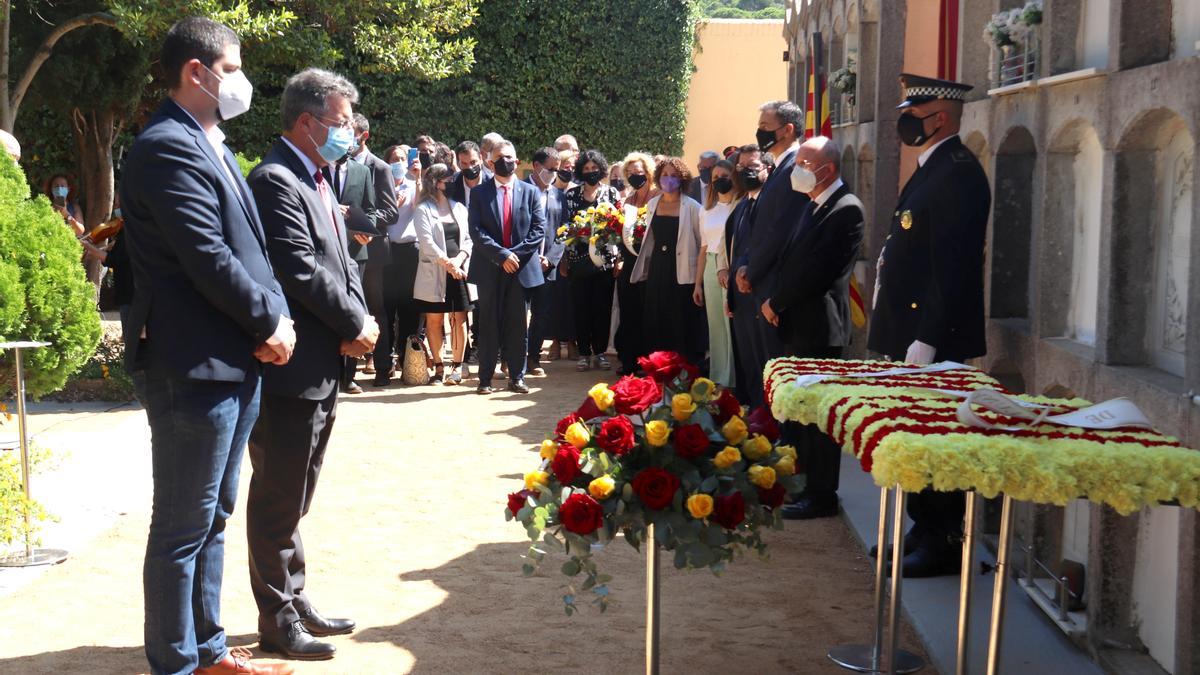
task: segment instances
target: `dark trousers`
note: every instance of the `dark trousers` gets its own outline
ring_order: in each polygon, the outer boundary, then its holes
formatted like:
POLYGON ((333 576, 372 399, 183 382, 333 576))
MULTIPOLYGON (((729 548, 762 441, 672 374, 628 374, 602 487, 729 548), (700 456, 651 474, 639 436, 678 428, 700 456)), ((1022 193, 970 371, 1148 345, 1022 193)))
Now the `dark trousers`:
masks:
POLYGON ((279 636, 311 606, 304 592, 306 562, 299 527, 300 520, 309 511, 336 415, 337 389, 322 401, 266 394, 262 398, 261 414, 249 440, 249 453, 253 469, 247 503, 247 530, 251 586, 259 611, 259 630, 267 635, 279 636))
MULTIPOLYGON (((816 496, 828 496, 836 493, 839 486, 841 459, 841 448, 834 440, 825 434, 815 425, 803 425, 793 422, 788 422, 783 425, 783 442, 792 444, 797 450, 797 457, 803 465, 806 476, 804 493, 816 496)), ((807 358, 834 359, 841 358, 843 349, 839 347, 825 347, 817 350, 810 347, 799 348, 793 345, 785 346, 786 355, 807 358)))
POLYGON ((408 336, 417 333, 420 328, 421 313, 413 301, 413 290, 419 257, 417 243, 396 244, 391 243, 391 261, 385 269, 383 275, 384 321, 379 321, 380 333, 374 352, 374 360, 378 378, 384 378, 391 368, 393 354, 403 354, 403 345, 408 336))
POLYGON ((758 358, 758 329, 757 308, 752 295, 740 293, 732 282, 730 288, 733 314, 732 325, 734 342, 735 370, 739 378, 739 388, 746 402, 753 408, 763 405, 764 401, 763 381, 762 377, 765 363, 758 358))
POLYGON ((629 281, 635 258, 628 256, 624 263, 624 267, 615 285, 618 298, 618 327, 614 341, 623 372, 632 373, 638 369, 637 358, 646 355, 644 320, 644 284, 634 284, 629 281))
POLYGON ((542 285, 528 290, 530 309, 528 350, 528 360, 535 365, 540 361, 540 351, 545 340, 551 338, 551 325, 553 316, 556 310, 552 291, 551 282, 548 281, 542 285))
POLYGON ((601 355, 607 352, 612 314, 612 304, 615 280, 610 272, 600 271, 580 276, 569 276, 572 305, 575 317, 575 337, 577 349, 581 357, 601 355))
POLYGON ((261 378, 256 373, 241 383, 211 382, 177 379, 155 368, 145 372, 140 399, 144 403, 151 431, 153 488, 152 512, 143 571, 145 612, 144 633, 145 651, 153 673, 189 673, 217 662, 227 654, 225 631, 219 622, 224 563, 225 525, 235 506, 243 450, 259 412, 261 378))
MULTIPOLYGON (((357 370, 358 359, 351 357, 344 357, 345 364, 342 379, 340 383, 343 387, 347 386, 354 381, 357 370)), ((367 295, 365 271, 367 262, 364 260, 358 261, 358 273, 360 284, 364 290, 364 295, 367 295)), ((370 302, 368 298, 368 310, 374 317, 374 313, 370 307, 370 302)), ((378 319, 375 320, 378 324, 378 319)))
POLYGON ((502 274, 486 282, 478 284, 479 331, 478 374, 480 386, 490 386, 499 354, 508 368, 508 374, 513 383, 524 378, 528 347, 528 327, 527 323, 528 293, 514 274, 502 274))

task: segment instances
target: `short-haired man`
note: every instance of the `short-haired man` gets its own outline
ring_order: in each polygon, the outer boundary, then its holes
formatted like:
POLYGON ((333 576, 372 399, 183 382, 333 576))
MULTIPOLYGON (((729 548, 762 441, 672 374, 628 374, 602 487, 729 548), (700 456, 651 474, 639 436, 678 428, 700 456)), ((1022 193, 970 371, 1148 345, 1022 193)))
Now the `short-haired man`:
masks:
POLYGON ((360 357, 374 348, 380 330, 368 310, 355 264, 347 253, 345 224, 330 187, 330 165, 349 151, 353 142, 352 104, 358 101, 358 90, 344 77, 312 67, 290 78, 281 97, 282 136, 248 178, 265 228, 269 255, 293 312, 302 348, 288 365, 269 369, 264 378, 261 415, 250 436, 249 451, 253 467, 247 504, 250 580, 259 613, 260 650, 306 660, 332 658, 336 648, 315 637, 348 633, 356 626, 352 620, 323 618, 305 591, 306 558, 298 524, 309 511, 335 420, 338 391, 344 356, 360 357))
MULTIPOLYGON (((555 337, 551 328, 555 318, 562 310, 555 301, 554 284, 558 277, 557 269, 565 248, 557 239, 557 231, 562 221, 565 193, 555 185, 560 164, 560 155, 553 147, 544 147, 535 151, 531 159, 532 169, 527 180, 539 189, 541 203, 546 215, 546 226, 542 246, 538 258, 546 283, 530 289, 530 333, 527 370, 530 376, 545 376, 545 371, 540 364, 541 349, 545 339, 555 337)), ((559 345, 557 339, 551 347, 552 356, 559 345)))
POLYGON ((701 204, 704 204, 708 187, 711 182, 712 171, 720 157, 715 151, 707 150, 701 153, 697 166, 697 175, 690 183, 688 187, 688 195, 701 204))
POLYGON ((448 185, 447 196, 451 200, 459 202, 469 207, 471 190, 492 177, 491 172, 485 167, 480 146, 473 141, 468 140, 460 143, 455 150, 459 171, 448 185))
POLYGON ((480 151, 482 156, 485 161, 492 156, 492 152, 495 146, 504 140, 503 136, 496 132, 489 132, 482 137, 479 146, 480 151))
MULTIPOLYGON (((762 151, 757 144, 748 144, 741 147, 737 154, 735 180, 746 195, 735 207, 728 220, 726 241, 732 270, 744 268, 751 247, 754 215, 762 188, 770 176, 774 167, 773 156, 762 151)), ((758 305, 748 288, 736 283, 730 283, 727 295, 727 303, 733 315, 731 323, 735 348, 735 368, 739 390, 745 392, 751 407, 763 405, 763 365, 758 356, 758 305)))
POLYGON ((528 337, 527 312, 528 307, 527 290, 543 284, 544 278, 539 256, 544 238, 546 219, 537 188, 516 178, 517 157, 515 148, 510 141, 500 141, 493 149, 488 162, 495 177, 473 189, 468 215, 468 226, 475 247, 467 281, 476 284, 479 294, 479 394, 492 394, 491 384, 499 352, 508 368, 509 391, 524 394, 530 391, 524 382, 528 337))
POLYGON ((568 150, 577 156, 580 150, 579 145, 575 137, 570 134, 562 134, 554 141, 554 149, 561 153, 568 150))
POLYGON ((136 282, 135 297, 125 326, 126 358, 130 371, 145 371, 141 396, 152 432, 153 504, 144 565, 145 651, 153 673, 292 673, 290 666, 266 666, 250 662, 244 649, 229 650, 219 621, 226 522, 235 507, 243 450, 259 412, 262 363, 287 364, 296 341, 288 306, 270 263, 254 200, 217 124, 249 109, 252 88, 242 72, 239 38, 230 28, 205 18, 193 17, 178 22, 168 31, 160 56, 169 95, 131 147, 124 164, 121 197, 127 244, 136 282))

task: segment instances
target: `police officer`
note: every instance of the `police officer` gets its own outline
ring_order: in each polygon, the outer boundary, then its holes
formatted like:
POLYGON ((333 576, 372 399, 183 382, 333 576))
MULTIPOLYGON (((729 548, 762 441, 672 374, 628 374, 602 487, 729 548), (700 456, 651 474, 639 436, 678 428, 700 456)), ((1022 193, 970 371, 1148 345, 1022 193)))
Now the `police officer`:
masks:
MULTIPOLYGON (((920 149, 918 167, 901 192, 878 263, 873 315, 868 342, 869 349, 895 359, 923 365, 939 361, 963 361, 986 354, 983 285, 984 248, 991 196, 988 180, 979 162, 958 137, 965 93, 973 87, 951 81, 901 74, 905 96, 896 128, 903 144, 920 149)), ((960 538, 965 502, 963 493, 926 490, 908 499, 908 512, 914 523, 904 541, 903 577, 926 577, 958 573, 961 562, 960 538)))

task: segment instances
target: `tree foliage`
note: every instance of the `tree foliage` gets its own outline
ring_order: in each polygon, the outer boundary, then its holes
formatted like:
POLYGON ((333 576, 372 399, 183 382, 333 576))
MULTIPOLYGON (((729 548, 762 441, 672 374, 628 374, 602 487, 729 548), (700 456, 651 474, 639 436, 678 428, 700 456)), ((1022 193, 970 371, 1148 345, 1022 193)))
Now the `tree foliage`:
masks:
POLYGON ((699 9, 705 18, 750 19, 785 19, 785 0, 699 0, 699 9))

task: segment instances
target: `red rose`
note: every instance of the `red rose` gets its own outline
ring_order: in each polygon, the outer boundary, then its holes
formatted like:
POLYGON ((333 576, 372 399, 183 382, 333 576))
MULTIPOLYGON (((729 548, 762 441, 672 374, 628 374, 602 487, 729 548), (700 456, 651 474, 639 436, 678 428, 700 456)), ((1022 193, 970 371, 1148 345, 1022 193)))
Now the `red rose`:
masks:
POLYGON ((746 420, 749 433, 752 435, 757 433, 762 435, 772 442, 776 442, 779 438, 780 434, 780 426, 771 413, 769 409, 764 406, 760 406, 750 412, 746 420))
POLYGON ((618 380, 610 389, 615 394, 614 403, 617 412, 624 414, 641 414, 651 406, 662 401, 662 391, 658 382, 650 377, 639 378, 631 376, 625 376, 618 380))
POLYGON ((603 508, 598 502, 587 494, 575 493, 570 496, 562 505, 559 510, 559 519, 565 529, 573 533, 581 535, 590 535, 603 525, 603 508))
POLYGON ((698 375, 698 368, 688 362, 677 352, 660 351, 651 353, 647 356, 638 358, 638 364, 649 376, 660 382, 671 382, 685 370, 688 375, 685 379, 689 382, 698 375))
POLYGON ((745 518, 745 501, 741 493, 736 491, 729 495, 720 495, 715 498, 714 509, 709 519, 727 529, 735 529, 745 518))
POLYGON ((720 395, 715 402, 717 413, 715 416, 715 422, 721 427, 733 417, 740 414, 742 406, 730 389, 723 388, 720 395))
POLYGON ((528 490, 522 490, 508 495, 508 509, 515 518, 522 507, 526 506, 527 501, 527 497, 534 493, 528 490))
POLYGON ((589 395, 573 414, 583 420, 591 420, 605 415, 604 411, 600 409, 589 395))
POLYGON ((574 412, 561 419, 556 426, 556 440, 562 440, 565 436, 566 430, 572 423, 586 421, 574 412))
POLYGON ((625 416, 616 416, 608 419, 601 425, 596 437, 596 443, 606 451, 616 456, 623 455, 634 447, 635 443, 634 426, 625 416))
POLYGON ((680 486, 680 481, 676 476, 663 469, 656 467, 652 467, 639 472, 632 481, 632 487, 635 493, 647 508, 659 510, 666 508, 671 504, 675 494, 680 486))
POLYGON ((680 425, 673 434, 673 440, 676 453, 681 457, 690 459, 700 456, 709 448, 711 441, 701 426, 697 424, 680 425))
POLYGON ((571 444, 562 443, 555 456, 551 461, 551 468, 558 481, 564 485, 569 485, 580 473, 579 463, 580 453, 578 449, 571 444))
POLYGON ((776 482, 773 487, 768 490, 757 488, 760 503, 765 507, 772 510, 780 507, 784 502, 787 493, 786 490, 780 482, 776 482))

